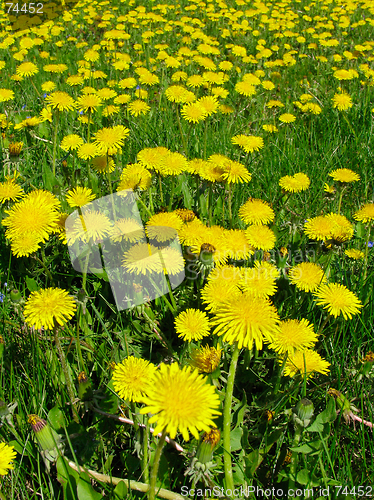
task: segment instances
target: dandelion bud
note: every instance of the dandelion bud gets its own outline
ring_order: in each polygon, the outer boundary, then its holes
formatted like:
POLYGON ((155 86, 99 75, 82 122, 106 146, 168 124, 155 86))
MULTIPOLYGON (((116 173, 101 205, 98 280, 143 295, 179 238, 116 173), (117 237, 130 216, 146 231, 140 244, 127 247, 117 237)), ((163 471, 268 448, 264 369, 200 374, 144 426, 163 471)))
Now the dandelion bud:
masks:
POLYGON ((16 289, 13 289, 10 293, 10 297, 12 302, 15 303, 19 303, 21 301, 22 297, 22 295, 20 291, 16 289))
POLYGON ((45 452, 49 452, 53 450, 57 447, 60 442, 60 437, 50 426, 45 420, 34 414, 30 414, 28 417, 28 422, 31 426, 35 434, 35 436, 41 449, 45 452))
POLYGON ((294 419, 295 423, 305 428, 309 426, 312 417, 314 413, 314 407, 313 403, 309 400, 303 397, 298 403, 294 411, 294 419))
POLYGON ((199 260, 203 266, 207 267, 211 267, 214 265, 213 256, 213 255, 216 251, 215 247, 214 246, 207 243, 205 243, 201 245, 199 260))
POLYGON ((220 440, 221 435, 220 431, 216 428, 212 428, 210 431, 205 433, 200 444, 198 448, 196 457, 197 459, 197 463, 203 464, 207 464, 207 463, 212 461, 213 454, 214 450, 217 446, 220 440))

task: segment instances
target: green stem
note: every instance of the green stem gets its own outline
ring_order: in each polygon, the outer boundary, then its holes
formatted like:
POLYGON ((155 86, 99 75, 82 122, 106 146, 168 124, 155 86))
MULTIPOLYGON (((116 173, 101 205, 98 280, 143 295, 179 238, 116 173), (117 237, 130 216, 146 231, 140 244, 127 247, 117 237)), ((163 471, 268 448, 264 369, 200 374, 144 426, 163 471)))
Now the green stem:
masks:
POLYGON ((139 430, 138 417, 137 419, 135 404, 132 400, 130 403, 130 408, 132 416, 132 417, 134 424, 134 428, 136 432, 139 430))
POLYGON ((229 226, 231 230, 232 228, 232 190, 231 183, 229 183, 228 186, 228 200, 229 218, 229 226))
POLYGON ((276 395, 278 394, 280 384, 284 369, 286 363, 288 358, 288 351, 285 356, 281 366, 278 373, 276 384, 274 388, 273 394, 276 395))
POLYGON ((162 179, 161 174, 158 174, 159 187, 160 195, 161 204, 163 205, 164 203, 163 193, 162 186, 162 179))
POLYGON ((75 398, 72 382, 70 376, 67 365, 65 356, 59 339, 58 328, 56 325, 53 330, 54 332, 54 339, 56 347, 61 364, 62 369, 64 374, 71 405, 72 409, 73 418, 76 423, 79 423, 79 418, 76 407, 74 402, 75 398))
POLYGON ((56 111, 54 127, 53 144, 52 166, 53 172, 53 176, 55 176, 56 172, 56 163, 57 143, 58 128, 59 122, 59 110, 57 109, 56 111))
POLYGON ((238 359, 240 351, 236 342, 231 360, 227 382, 223 414, 223 437, 224 459, 224 468, 226 485, 226 489, 234 490, 234 484, 231 457, 231 443, 230 439, 231 429, 231 409, 235 376, 238 359))
POLYGON ((208 122, 206 118, 205 122, 204 131, 204 146, 203 159, 206 160, 206 156, 207 142, 207 134, 208 122))
MULTIPOLYGON (((297 470, 298 460, 298 453, 294 452, 292 452, 291 460, 290 465, 290 475, 288 487, 290 492, 290 489, 294 489, 295 485, 295 478, 297 470)), ((296 425, 294 437, 292 444, 292 447, 297 447, 301 439, 302 434, 302 430, 301 426, 296 425)))
POLYGON ((157 446, 153 464, 151 472, 150 481, 150 487, 148 496, 149 500, 155 500, 156 496, 156 483, 158 472, 161 455, 165 440, 166 436, 166 427, 165 427, 160 438, 157 446))
POLYGON ((183 132, 180 118, 179 109, 176 104, 176 109, 177 119, 179 130, 180 132, 183 145, 183 151, 186 156, 187 156, 187 146, 185 138, 183 132))
POLYGON ((82 305, 81 304, 78 306, 77 319, 76 338, 76 342, 77 352, 80 364, 80 371, 82 371, 86 372, 85 364, 84 361, 81 348, 79 330, 80 317, 82 316, 83 321, 85 321, 85 318, 84 318, 82 305))
POLYGON ((42 251, 42 260, 40 259, 35 255, 34 258, 43 268, 46 273, 46 274, 50 281, 52 286, 54 285, 54 281, 52 276, 49 270, 46 265, 45 258, 45 254, 44 256, 42 251))
POLYGON ((143 480, 147 483, 149 483, 149 478, 148 457, 149 435, 149 425, 148 418, 146 418, 146 427, 142 429, 142 439, 143 449, 142 464, 143 480))
POLYGON ((368 252, 369 246, 368 246, 370 239, 371 227, 371 223, 369 223, 365 249, 364 262, 364 281, 366 280, 367 274, 367 268, 368 252))
POLYGON ((88 263, 90 255, 90 253, 88 253, 85 259, 83 271, 82 288, 87 294, 86 286, 87 276, 88 263))
POLYGON ((170 212, 172 208, 172 204, 174 196, 176 180, 175 176, 174 178, 171 179, 172 184, 170 196, 168 209, 169 211, 170 212))
POLYGON ((139 201, 142 206, 148 214, 151 218, 153 214, 151 212, 148 208, 143 201, 140 196, 137 196, 137 201, 139 201))
POLYGON ((341 188, 340 193, 338 207, 338 214, 340 214, 342 199, 344 192, 346 188, 346 186, 345 186, 341 188))

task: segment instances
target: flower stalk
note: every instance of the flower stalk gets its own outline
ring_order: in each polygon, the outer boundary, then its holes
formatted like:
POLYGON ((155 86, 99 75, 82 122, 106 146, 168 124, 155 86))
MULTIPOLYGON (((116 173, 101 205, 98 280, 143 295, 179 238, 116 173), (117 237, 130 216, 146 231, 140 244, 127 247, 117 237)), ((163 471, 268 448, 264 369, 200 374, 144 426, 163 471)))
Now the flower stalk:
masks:
POLYGON ((238 359, 240 351, 236 342, 235 345, 231 360, 227 382, 223 414, 223 438, 224 460, 224 469, 226 485, 226 489, 234 490, 234 484, 232 468, 231 453, 231 443, 230 439, 231 431, 231 410, 233 394, 234 383, 238 359))

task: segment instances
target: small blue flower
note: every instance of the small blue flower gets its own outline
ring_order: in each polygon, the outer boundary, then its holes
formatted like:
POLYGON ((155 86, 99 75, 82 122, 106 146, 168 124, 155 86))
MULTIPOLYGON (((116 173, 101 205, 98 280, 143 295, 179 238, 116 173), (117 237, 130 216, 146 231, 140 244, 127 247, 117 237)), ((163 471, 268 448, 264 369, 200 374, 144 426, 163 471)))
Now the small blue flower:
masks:
POLYGON ((45 93, 44 93, 43 97, 45 98, 50 94, 45 93))
POLYGON ((5 295, 2 293, 0 293, 0 302, 2 303, 4 299, 5 295))
POLYGON ((22 109, 25 109, 26 105, 24 105, 23 104, 22 109))
POLYGON ((373 241, 369 241, 368 244, 368 248, 372 248, 374 246, 374 242, 373 241))

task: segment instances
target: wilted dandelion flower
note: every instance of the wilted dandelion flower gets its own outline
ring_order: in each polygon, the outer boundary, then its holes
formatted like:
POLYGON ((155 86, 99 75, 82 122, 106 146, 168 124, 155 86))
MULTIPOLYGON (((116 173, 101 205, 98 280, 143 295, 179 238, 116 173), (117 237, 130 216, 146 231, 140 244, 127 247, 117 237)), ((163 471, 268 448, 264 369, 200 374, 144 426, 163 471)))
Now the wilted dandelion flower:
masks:
MULTIPOLYGON (((311 349, 306 349, 301 351, 297 351, 292 355, 288 355, 284 370, 284 375, 294 377, 298 372, 303 377, 310 378, 315 373, 328 374, 330 363, 325 360, 316 352, 311 349)), ((278 362, 283 363, 283 359, 278 362)))
POLYGON ((255 297, 251 294, 245 293, 233 296, 217 307, 211 322, 215 327, 213 333, 218 335, 223 336, 223 340, 232 344, 237 342, 239 348, 246 347, 251 350, 254 342, 257 349, 261 351, 264 339, 271 340, 274 332, 278 330, 279 317, 275 308, 268 299, 260 297, 255 297))
POLYGON ((184 311, 179 314, 175 319, 175 326, 176 332, 180 338, 188 342, 200 340, 204 337, 210 335, 210 326, 209 319, 205 312, 195 309, 190 308, 184 311))
POLYGON ((360 313, 360 310, 363 306, 361 302, 354 293, 342 284, 331 283, 329 284, 322 284, 314 294, 316 298, 317 305, 323 306, 323 308, 328 310, 329 314, 333 315, 335 318, 342 314, 345 320, 352 319, 353 315, 360 313))
POLYGON ((194 350, 191 355, 191 365, 198 369, 199 373, 213 373, 219 365, 221 358, 221 348, 218 346, 217 348, 213 347, 206 346, 194 350))
POLYGON ((340 111, 346 111, 352 107, 353 105, 352 100, 349 94, 345 93, 338 93, 336 94, 335 94, 332 100, 333 104, 333 107, 338 109, 340 111))
POLYGON ((300 172, 290 176, 285 176, 280 179, 279 184, 281 188, 288 192, 294 193, 303 191, 309 188, 310 184, 310 178, 305 174, 300 172))
POLYGON ((250 198, 249 200, 240 207, 238 215, 240 219, 244 221, 247 224, 252 224, 257 225, 268 224, 274 220, 275 214, 273 210, 267 202, 259 199, 250 198))
POLYGON ((357 260, 365 258, 364 257, 364 252, 361 251, 357 249, 352 248, 350 249, 346 249, 344 253, 350 258, 357 260))
POLYGON ((354 215, 355 220, 365 223, 366 223, 370 222, 374 220, 374 203, 369 203, 364 205, 361 209, 357 211, 354 215))
POLYGON ((236 136, 232 137, 231 142, 236 145, 237 145, 242 148, 246 153, 251 152, 258 151, 264 147, 264 142, 262 138, 257 136, 247 136, 243 134, 241 134, 236 136))
POLYGON ((143 359, 130 356, 120 363, 116 364, 112 376, 114 389, 122 399, 134 402, 140 402, 146 393, 148 388, 151 383, 156 370, 155 366, 151 363, 143 359))
POLYGON ((52 329, 58 325, 62 326, 73 317, 77 307, 73 298, 69 296, 67 291, 59 288, 46 288, 31 293, 25 305, 24 310, 25 321, 30 327, 33 326, 37 329, 44 327, 46 329, 52 329))
POLYGON ((261 249, 267 251, 273 249, 276 241, 276 237, 274 233, 271 229, 264 225, 255 225, 250 226, 245 230, 245 234, 247 239, 251 246, 257 249, 261 249))
POLYGON ((295 351, 302 351, 306 349, 313 348, 318 339, 318 338, 314 331, 313 324, 310 324, 308 320, 304 319, 299 320, 293 319, 281 321, 279 325, 279 330, 273 334, 272 340, 269 344, 269 347, 281 354, 295 355, 295 351))
POLYGON ((154 433, 155 435, 165 430, 174 439, 179 429, 185 441, 189 441, 189 431, 198 440, 200 430, 208 432, 215 425, 212 419, 221 413, 217 410, 221 404, 213 386, 207 383, 205 378, 196 371, 188 367, 180 369, 177 363, 167 365, 163 363, 156 372, 151 386, 143 400, 146 406, 140 410, 141 414, 149 413, 153 416, 149 420, 150 424, 157 422, 154 433))
POLYGON ((14 469, 14 464, 13 466, 12 462, 16 456, 16 452, 14 451, 14 447, 9 445, 5 443, 0 443, 0 475, 3 476, 7 475, 8 471, 14 469))
POLYGON ((333 180, 344 183, 348 183, 358 181, 360 180, 360 176, 358 174, 351 170, 346 168, 341 168, 335 170, 328 174, 329 176, 333 178, 333 180))
POLYGON ((90 188, 88 188, 77 186, 75 189, 69 190, 66 196, 66 200, 70 207, 82 207, 90 202, 95 199, 95 195, 90 188))
POLYGON ((310 262, 304 262, 292 267, 289 272, 290 283, 295 284, 298 289, 308 292, 314 292, 318 287, 322 283, 326 281, 326 277, 322 268, 317 264, 310 262))

